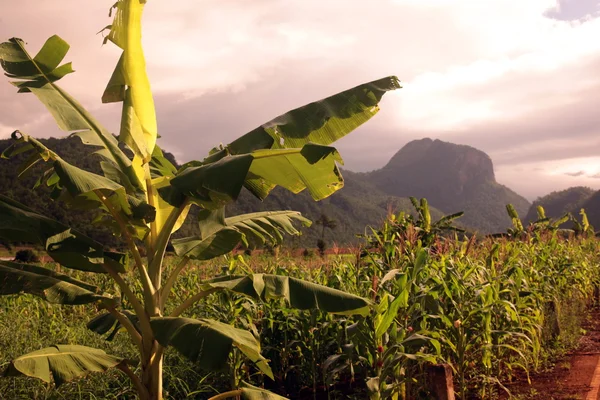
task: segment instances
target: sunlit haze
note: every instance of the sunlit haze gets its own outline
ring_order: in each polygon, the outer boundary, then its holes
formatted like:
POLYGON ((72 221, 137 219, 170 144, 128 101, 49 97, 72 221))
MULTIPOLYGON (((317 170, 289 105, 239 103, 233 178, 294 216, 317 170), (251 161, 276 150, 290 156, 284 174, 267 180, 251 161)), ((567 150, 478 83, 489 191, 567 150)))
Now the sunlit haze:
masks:
MULTIPOLYGON (((175 155, 179 161, 202 158, 212 146, 229 141, 288 110, 361 83, 389 75, 398 75, 405 88, 385 96, 378 116, 337 144, 349 170, 366 171, 382 167, 397 150, 411 140, 427 137, 473 146, 488 153, 494 162, 497 180, 529 199, 568 187, 582 185, 600 189, 600 25, 599 0, 374 0, 369 2, 354 0, 303 1, 279 0, 148 0, 144 18, 144 45, 158 112, 161 146, 175 155)), ((34 53, 50 35, 57 34, 72 45, 67 57, 77 71, 60 82, 114 131, 118 128, 119 105, 102 105, 99 98, 120 53, 114 45, 103 45, 99 30, 110 23, 108 10, 115 0, 82 2, 74 0, 2 0, 0 4, 0 40, 20 36, 34 53)), ((37 137, 64 136, 33 95, 18 95, 6 78, 0 78, 0 138, 6 137, 16 128, 37 137)))

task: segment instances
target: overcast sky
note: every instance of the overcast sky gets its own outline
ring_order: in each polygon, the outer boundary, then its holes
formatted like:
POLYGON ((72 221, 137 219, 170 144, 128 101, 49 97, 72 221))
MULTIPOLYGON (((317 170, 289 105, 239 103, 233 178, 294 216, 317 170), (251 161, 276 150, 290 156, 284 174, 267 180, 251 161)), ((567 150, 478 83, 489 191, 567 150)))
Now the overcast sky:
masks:
MULTIPOLYGON (((211 147, 233 139, 288 110, 370 80, 397 74, 405 88, 385 96, 378 115, 337 144, 348 170, 366 171, 382 167, 397 150, 411 140, 427 137, 473 146, 487 152, 494 162, 497 180, 530 199, 570 186, 583 185, 600 189, 600 10, 599 0, 272 0, 148 0, 144 17, 144 44, 157 107, 161 146, 183 161, 203 158, 211 147)), ((72 45, 66 61, 72 61, 76 72, 60 82, 114 132, 118 128, 120 105, 101 105, 100 97, 120 53, 112 43, 101 47, 102 36, 96 33, 110 22, 107 10, 116 0, 0 0, 0 40, 17 36, 26 41, 31 52, 37 51, 48 37, 56 33, 72 45)), ((7 137, 15 128, 37 137, 64 136, 33 95, 17 94, 6 78, 0 76, 0 137, 7 137)))

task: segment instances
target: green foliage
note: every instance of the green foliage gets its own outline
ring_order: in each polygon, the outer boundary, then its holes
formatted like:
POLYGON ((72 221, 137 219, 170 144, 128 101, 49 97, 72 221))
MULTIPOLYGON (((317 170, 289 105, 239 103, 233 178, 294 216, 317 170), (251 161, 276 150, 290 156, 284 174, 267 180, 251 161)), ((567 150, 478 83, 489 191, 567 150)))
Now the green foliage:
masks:
MULTIPOLYGON (((165 354, 165 390, 170 398, 206 398, 231 389, 231 377, 291 397, 312 397, 312 393, 368 398, 366 380, 379 376, 385 383, 378 392, 385 397, 387 389, 410 390, 427 399, 427 386, 421 368, 435 358, 436 362, 449 362, 455 369, 455 385, 460 391, 463 370, 465 391, 479 397, 501 390, 496 382, 507 382, 520 370, 533 371, 543 369, 552 361, 549 357, 561 354, 577 343, 585 307, 597 282, 599 259, 594 249, 597 243, 593 237, 563 238, 560 231, 540 231, 521 240, 436 238, 428 249, 404 236, 387 234, 383 226, 376 230, 390 241, 359 258, 348 256, 313 261, 289 257, 283 252, 278 259, 255 254, 248 258, 221 258, 193 265, 183 271, 172 290, 182 301, 198 290, 198 283, 218 275, 225 281, 240 282, 235 276, 249 272, 288 275, 375 300, 376 306, 365 316, 340 316, 313 310, 300 311, 277 299, 257 302, 258 297, 222 291, 187 309, 186 317, 231 322, 253 333, 274 374, 275 381, 262 377, 251 361, 234 351, 227 373, 208 373, 168 348, 165 354), (553 312, 557 313, 559 336, 551 336, 553 312), (548 300, 556 303, 555 312, 547 307, 548 300), (493 346, 485 346, 489 338, 493 346)), ((25 325, 29 328, 15 336, 4 324, 0 326, 0 344, 10 351, 0 356, 0 364, 6 363, 14 357, 49 345, 49 337, 64 337, 66 343, 78 343, 101 348, 123 358, 134 358, 135 349, 122 329, 103 345, 103 340, 117 325, 110 324, 103 336, 91 336, 77 326, 88 322, 91 308, 59 308, 31 298, 8 296, 0 299, 0 310, 4 309, 3 320, 8 326, 25 325)), ((78 398, 78 391, 108 398, 128 390, 126 381, 113 373, 106 376, 92 375, 92 381, 82 380, 63 385, 49 396, 78 398)), ((14 381, 0 381, 0 391, 12 398, 18 389, 27 398, 41 387, 32 384, 26 389, 22 378, 14 381)), ((107 276, 98 274, 92 277, 102 292, 111 287, 107 276)), ((167 272, 176 268, 177 259, 168 259, 167 272)), ((164 310, 169 314, 176 302, 164 310)), ((85 273, 74 271, 75 277, 85 273)), ((405 232, 417 232, 409 227, 405 232)))
POLYGON ((327 246, 326 242, 322 239, 318 239, 317 242, 317 249, 319 253, 320 256, 323 257, 325 256, 325 252, 327 248, 327 246))
POLYGON ((283 232, 292 235, 300 235, 299 231, 294 227, 293 222, 300 222, 306 226, 310 226, 311 222, 294 211, 264 212, 244 214, 233 217, 225 218, 224 208, 214 210, 201 210, 198 214, 200 234, 196 236, 173 240, 173 248, 177 255, 193 259, 209 259, 229 253, 242 243, 247 247, 255 248, 266 243, 272 246, 276 246, 283 241, 283 232))
MULTIPOLYGON (((506 207, 513 224, 509 240, 462 238, 453 223, 462 213, 436 218, 425 199, 410 198, 416 215, 399 212, 366 237, 366 248, 352 261, 340 259, 330 266, 321 260, 311 268, 281 264, 281 255, 257 272, 241 256, 214 262, 210 271, 191 265, 192 260, 215 260, 244 243, 278 245, 286 234, 299 235, 295 222, 309 224, 297 211, 262 212, 225 217, 244 190, 261 201, 278 186, 294 194, 304 191, 313 200, 325 199, 343 186, 339 153, 329 145, 377 114, 382 95, 401 86, 394 76, 363 84, 281 115, 227 145, 213 149, 206 158, 176 167, 155 143, 158 136, 155 111, 141 46, 141 15, 146 2, 118 0, 107 38, 124 51, 102 97, 104 102, 124 102, 119 139, 114 137, 56 83, 73 70, 62 62, 69 46, 57 36, 50 37, 36 56, 30 56, 19 38, 0 44, 0 63, 20 93, 32 93, 47 107, 61 129, 75 134, 85 145, 93 145, 101 161, 94 172, 80 167, 43 143, 17 130, 3 156, 22 158, 17 174, 38 173, 34 185, 77 212, 91 210, 91 225, 101 226, 124 251, 117 252, 63 222, 48 217, 7 197, 0 198, 0 238, 39 244, 55 262, 47 266, 1 262, 0 288, 2 311, 14 321, 25 316, 29 343, 28 355, 13 354, 6 331, 0 336, 10 358, 0 360, 10 375, 22 374, 59 385, 86 374, 118 368, 130 379, 130 386, 113 397, 136 394, 143 400, 197 396, 227 391, 214 397, 279 398, 266 389, 298 398, 307 386, 313 397, 350 387, 355 395, 377 399, 427 395, 427 386, 419 374, 426 363, 447 362, 455 372, 462 399, 472 392, 491 398, 501 379, 511 375, 515 369, 536 370, 561 336, 544 334, 550 319, 566 304, 581 309, 598 283, 598 262, 591 225, 583 211, 577 237, 565 239, 543 213, 535 229, 526 230, 519 218, 523 199, 494 182, 491 164, 480 154, 458 152, 429 159, 437 175, 413 173, 412 182, 449 178, 446 162, 463 153, 477 168, 459 170, 459 181, 448 179, 440 184, 463 199, 469 207, 487 196, 498 202, 514 197, 516 205, 506 207), (95 342, 80 331, 73 337, 64 322, 83 322, 92 333, 105 336, 121 355, 107 355, 104 341, 95 341, 96 348, 73 344, 78 339, 95 342), (170 240, 190 214, 199 217, 195 235, 170 240), (165 255, 170 242, 178 258, 167 266, 165 255), (133 356, 140 360, 134 371, 123 361, 133 356), (173 361, 181 374, 171 373, 162 360, 173 361), (13 296, 22 293, 34 295, 43 303, 13 296), (68 344, 47 345, 46 335, 68 344), (475 189, 464 180, 474 172, 475 189), (56 304, 72 306, 70 311, 54 308, 56 304), (101 312, 90 320, 95 304, 101 312)), ((437 142, 416 144, 420 150, 392 161, 409 166, 437 142)), ((321 213, 321 240, 343 216, 321 213)), ((351 209, 354 203, 340 196, 340 203, 351 209)), ((3 383, 3 394, 15 389, 3 383)), ((355 188, 368 188, 370 184, 361 182, 355 188)))
POLYGON ((524 228, 521 220, 517 212, 512 204, 506 204, 506 208, 508 215, 511 219, 512 224, 512 228, 508 228, 508 234, 513 237, 517 237, 524 233, 524 228))
POLYGON ((273 374, 266 359, 260 355, 260 344, 250 331, 236 328, 228 324, 208 319, 198 319, 163 317, 153 318, 151 323, 158 342, 165 347, 172 346, 194 363, 207 370, 224 370, 229 363, 229 356, 234 345, 267 376, 273 379, 273 374))
POLYGON ((327 248, 327 244, 325 241, 325 229, 333 230, 337 228, 337 224, 336 220, 329 218, 326 214, 322 214, 315 222, 316 224, 321 226, 321 235, 317 242, 317 248, 321 257, 323 257, 327 248))
MULTIPOLYGON (((47 201, 52 194, 50 187, 40 182, 40 178, 46 170, 43 164, 38 162, 20 176, 18 167, 27 161, 27 154, 22 153, 13 156, 9 159, 0 158, 0 182, 5 189, 3 193, 5 197, 17 200, 20 204, 26 204, 28 209, 33 210, 37 213, 68 227, 98 242, 114 248, 122 245, 119 239, 113 235, 109 228, 95 224, 90 224, 90 217, 94 218, 98 213, 92 210, 88 213, 72 212, 63 201, 47 201)), ((70 164, 101 175, 100 157, 94 154, 78 139, 74 137, 60 139, 43 139, 39 141, 46 147, 51 148, 70 164)), ((5 153, 6 149, 13 143, 9 140, 0 140, 0 152, 5 153)))
MULTIPOLYGON (((362 271, 371 276, 371 294, 380 300, 373 326, 363 328, 363 338, 370 338, 371 349, 369 361, 376 366, 370 371, 371 383, 368 387, 372 398, 382 398, 403 391, 403 383, 419 373, 419 365, 430 355, 449 363, 455 371, 457 387, 463 399, 471 389, 479 391, 479 397, 491 397, 499 382, 512 374, 514 369, 537 370, 555 346, 560 347, 555 336, 549 335, 552 311, 545 306, 550 302, 558 304, 555 308, 575 308, 589 300, 597 281, 598 260, 588 250, 596 241, 565 241, 557 230, 536 230, 528 236, 516 236, 522 240, 489 239, 479 242, 472 238, 460 241, 438 237, 426 244, 418 232, 427 225, 425 220, 415 225, 399 225, 394 215, 380 230, 374 231, 363 259, 362 271), (410 333, 422 335, 426 347, 419 346, 417 351, 403 351, 405 359, 394 361, 403 367, 386 369, 389 357, 398 356, 387 352, 391 339, 410 337, 410 333), (393 323, 388 317, 387 310, 393 310, 393 323)), ((559 342, 570 343, 578 328, 571 325, 568 334, 564 325, 559 342)))
POLYGON ((0 212, 2 216, 0 223, 0 236, 6 240, 28 243, 43 246, 47 254, 55 261, 68 268, 100 273, 104 273, 108 267, 117 272, 124 272, 127 261, 125 254, 108 251, 101 244, 61 223, 39 214, 25 206, 4 196, 0 195, 0 212))
MULTIPOLYGON (((279 209, 300 211, 308 220, 317 221, 323 213, 338 224, 335 230, 325 229, 324 239, 329 247, 334 242, 340 245, 348 246, 358 244, 359 240, 355 234, 364 232, 364 226, 379 224, 385 217, 389 209, 409 212, 412 207, 408 199, 401 199, 387 194, 371 185, 360 180, 360 174, 344 171, 344 189, 319 202, 311 201, 310 194, 302 192, 296 195, 282 188, 275 188, 264 201, 260 201, 247 191, 242 191, 237 201, 226 206, 226 214, 233 215, 279 209)), ((38 185, 35 189, 31 190, 44 170, 39 163, 35 165, 18 179, 18 168, 27 158, 24 153, 8 159, 0 159, 0 180, 6 196, 14 199, 31 209, 111 248, 122 247, 122 242, 114 236, 108 227, 89 223, 89 217, 95 213, 69 212, 69 208, 61 201, 46 201, 51 192, 47 185, 38 185)), ((100 157, 90 152, 89 148, 81 143, 79 139, 71 137, 62 139, 40 139, 41 143, 52 149, 71 164, 101 175, 100 157)), ((313 247, 322 234, 322 227, 314 225, 310 228, 302 226, 296 227, 303 235, 288 237, 284 245, 288 247, 313 247)), ((198 208, 192 208, 189 216, 180 230, 174 233, 174 237, 179 238, 198 235, 198 208)), ((0 140, 0 153, 12 143, 8 140, 0 140)), ((172 164, 177 165, 172 155, 165 152, 164 156, 172 164)), ((439 217, 443 213, 430 206, 433 215, 439 217)))

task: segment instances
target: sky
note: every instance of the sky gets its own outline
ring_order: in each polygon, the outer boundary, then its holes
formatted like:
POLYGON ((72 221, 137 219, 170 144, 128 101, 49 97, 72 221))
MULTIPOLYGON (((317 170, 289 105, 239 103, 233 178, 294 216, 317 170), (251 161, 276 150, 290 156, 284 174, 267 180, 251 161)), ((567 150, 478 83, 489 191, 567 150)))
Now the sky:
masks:
MULTIPOLYGON (((600 188, 600 0, 270 0, 148 0, 144 16, 144 43, 149 75, 155 95, 161 147, 173 153, 180 162, 204 158, 210 148, 234 139, 282 113, 362 83, 391 75, 398 76, 404 88, 384 95, 379 114, 336 144, 349 170, 366 171, 381 168, 407 142, 425 137, 473 146, 488 153, 494 163, 497 180, 531 200, 555 190, 579 185, 600 188)), ((111 43, 102 46, 101 29, 112 22, 107 13, 114 0, 0 0, 0 41, 17 36, 26 41, 30 52, 35 53, 49 36, 57 34, 72 45, 65 61, 72 61, 76 71, 59 82, 113 132, 119 130, 120 104, 101 105, 100 97, 121 52, 111 43)), ((65 136, 32 94, 17 94, 6 77, 0 76, 0 138, 8 137, 15 128, 36 137, 65 136)))

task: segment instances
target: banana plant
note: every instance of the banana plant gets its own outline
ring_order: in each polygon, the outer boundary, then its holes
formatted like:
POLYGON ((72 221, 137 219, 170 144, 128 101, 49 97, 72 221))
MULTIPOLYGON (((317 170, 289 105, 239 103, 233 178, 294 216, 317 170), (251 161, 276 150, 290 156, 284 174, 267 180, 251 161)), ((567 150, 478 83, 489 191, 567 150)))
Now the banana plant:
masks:
POLYGON ((568 213, 556 219, 552 219, 546 216, 545 209, 541 205, 537 205, 536 209, 537 213, 537 220, 530 223, 528 229, 535 232, 551 231, 561 231, 565 232, 566 230, 559 227, 571 219, 572 219, 568 213))
POLYGON ((584 209, 582 208, 579 213, 581 216, 581 222, 579 222, 575 216, 571 215, 570 216, 573 222, 573 229, 576 235, 594 235, 595 233, 594 228, 590 224, 586 213, 584 209))
MULTIPOLYGON (((175 305, 170 291, 190 260, 206 260, 227 254, 240 245, 255 241, 281 242, 282 233, 300 234, 294 223, 311 224, 296 211, 267 212, 225 217, 224 207, 237 199, 243 188, 262 200, 278 185, 296 194, 306 189, 314 200, 322 200, 344 186, 339 167, 343 160, 331 144, 377 114, 381 98, 387 92, 401 87, 394 76, 366 83, 283 114, 229 143, 213 148, 204 159, 187 163, 178 168, 166 159, 157 143, 158 133, 155 109, 141 42, 141 20, 146 0, 118 0, 111 10, 115 15, 105 38, 123 51, 102 97, 102 102, 122 102, 120 133, 116 137, 56 82, 73 72, 71 63, 62 63, 70 46, 58 36, 51 36, 35 56, 29 54, 22 39, 14 38, 0 44, 0 64, 19 93, 32 93, 44 104, 62 130, 80 138, 101 160, 102 175, 73 166, 36 139, 20 131, 12 132, 13 145, 4 152, 3 158, 25 153, 28 157, 18 172, 42 171, 36 185, 47 185, 54 200, 63 202, 73 210, 94 211, 93 223, 108 227, 124 243, 125 252, 115 252, 100 243, 7 197, 0 197, 0 238, 40 245, 54 262, 64 268, 110 275, 120 293, 102 293, 98 288, 42 266, 32 266, 3 262, 0 266, 0 295, 11 295, 21 293, 36 295, 50 302, 67 305, 96 303, 103 311, 90 321, 89 328, 99 333, 124 329, 139 351, 139 374, 127 361, 92 348, 58 345, 19 357, 11 365, 9 371, 59 383, 93 372, 117 367, 129 376, 141 399, 162 399, 162 366, 165 347, 171 346, 207 370, 224 370, 233 347, 237 349, 269 378, 273 376, 267 361, 261 354, 259 341, 251 332, 216 320, 184 318, 188 308, 214 293, 225 290, 258 300, 283 299, 297 309, 318 309, 333 313, 364 313, 369 306, 368 300, 342 291, 280 275, 256 274, 220 277, 200 283, 197 293, 175 305), (192 237, 170 240, 186 219, 191 207, 199 207, 199 234, 192 237), (171 243, 179 260, 173 271, 164 269, 166 247, 171 243)), ((220 394, 219 398, 261 396, 261 389, 235 388, 232 392, 220 394)))

